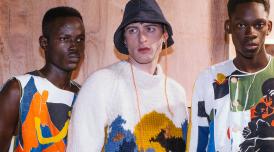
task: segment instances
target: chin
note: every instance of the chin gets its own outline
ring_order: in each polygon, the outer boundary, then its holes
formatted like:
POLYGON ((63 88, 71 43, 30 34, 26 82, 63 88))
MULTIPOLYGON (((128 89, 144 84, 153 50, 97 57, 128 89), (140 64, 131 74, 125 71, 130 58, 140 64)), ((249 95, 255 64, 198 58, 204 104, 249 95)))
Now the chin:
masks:
POLYGON ((143 63, 144 64, 148 63, 153 62, 153 60, 156 58, 154 56, 150 56, 146 55, 148 56, 141 56, 138 58, 136 58, 136 61, 139 63, 143 63))
POLYGON ((70 72, 76 70, 78 68, 78 64, 74 64, 76 65, 70 65, 65 68, 64 69, 68 72, 70 72))
POLYGON ((142 59, 144 60, 138 60, 136 61, 140 64, 148 64, 153 62, 153 59, 144 59, 146 60, 142 59))
POLYGON ((257 55, 261 52, 260 51, 259 49, 245 49, 242 53, 241 51, 241 55, 246 58, 253 58, 257 56, 259 56, 257 55))
POLYGON ((255 58, 257 55, 256 53, 249 53, 247 54, 248 53, 242 55, 244 58, 251 59, 255 58))

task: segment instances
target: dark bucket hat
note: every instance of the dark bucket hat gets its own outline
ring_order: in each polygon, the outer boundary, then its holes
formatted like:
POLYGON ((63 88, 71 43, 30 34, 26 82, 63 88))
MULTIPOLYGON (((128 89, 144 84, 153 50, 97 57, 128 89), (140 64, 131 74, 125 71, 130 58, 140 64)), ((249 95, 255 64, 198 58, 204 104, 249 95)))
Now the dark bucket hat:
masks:
POLYGON ((173 32, 172 33, 172 28, 171 26, 165 18, 159 6, 155 0, 130 0, 126 5, 124 14, 123 19, 121 23, 117 29, 114 34, 114 43, 119 52, 127 55, 128 53, 127 47, 125 46, 124 41, 124 28, 129 24, 136 22, 141 22, 156 23, 163 24, 165 27, 168 34, 167 44, 167 48, 168 47, 175 43, 174 42, 172 38, 173 32))

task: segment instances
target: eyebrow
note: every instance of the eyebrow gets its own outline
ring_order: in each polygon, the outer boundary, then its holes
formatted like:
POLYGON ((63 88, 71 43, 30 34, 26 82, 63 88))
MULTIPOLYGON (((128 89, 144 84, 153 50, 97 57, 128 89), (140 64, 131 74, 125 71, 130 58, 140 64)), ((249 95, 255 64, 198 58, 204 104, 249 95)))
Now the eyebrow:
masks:
MULTIPOLYGON (((69 34, 60 32, 59 34, 58 32, 59 35, 64 36, 72 36, 74 34, 69 34)), ((85 36, 85 33, 80 33, 78 34, 76 35, 78 36, 85 36)))
MULTIPOLYGON (((263 20, 267 21, 269 19, 265 18, 257 18, 254 20, 258 21, 256 20, 263 20)), ((244 19, 239 17, 235 17, 236 22, 237 21, 242 20, 246 20, 244 19)))
MULTIPOLYGON (((161 26, 159 24, 155 23, 140 23, 143 24, 147 24, 143 26, 146 26, 144 27, 151 26, 161 26)), ((135 25, 127 25, 129 26, 125 27, 125 31, 126 30, 130 28, 137 28, 137 26, 135 25)))
POLYGON ((137 28, 137 26, 133 25, 129 25, 124 28, 126 30, 130 28, 137 28))
MULTIPOLYGON (((145 23, 147 24, 143 26, 160 26, 160 24, 154 23, 145 23)), ((144 24, 144 23, 143 22, 143 24, 144 24)))

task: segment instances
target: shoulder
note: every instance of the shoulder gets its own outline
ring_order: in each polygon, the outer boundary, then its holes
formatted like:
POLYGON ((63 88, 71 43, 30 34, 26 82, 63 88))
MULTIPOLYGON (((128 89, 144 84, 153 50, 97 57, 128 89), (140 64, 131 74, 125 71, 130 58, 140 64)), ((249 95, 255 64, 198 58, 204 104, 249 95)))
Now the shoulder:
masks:
POLYGON ((14 103, 16 104, 20 102, 21 94, 21 86, 17 79, 13 78, 12 78, 8 80, 4 85, 0 91, 0 101, 3 102, 8 101, 10 103, 14 103))
POLYGON ((168 78, 169 86, 170 86, 172 90, 176 90, 180 91, 180 92, 185 94, 185 90, 183 86, 175 80, 169 77, 168 78))
POLYGON ((89 76, 83 84, 81 88, 77 97, 77 100, 74 106, 75 108, 76 106, 78 110, 80 108, 78 107, 84 108, 88 106, 94 107, 100 109, 99 106, 104 107, 106 103, 113 99, 115 94, 117 90, 115 88, 117 85, 117 79, 119 79, 120 62, 114 64, 96 71, 89 76), (96 101, 100 101, 95 103, 97 105, 93 104, 96 101), (89 102, 92 101, 94 102, 89 102))
POLYGON ((210 83, 215 80, 218 75, 220 75, 226 77, 232 73, 232 72, 236 70, 232 60, 229 60, 222 62, 211 66, 204 70, 205 71, 200 72, 197 79, 196 78, 196 83, 210 83))
POLYGON ((30 73, 32 72, 22 75, 14 76, 14 77, 20 84, 23 89, 26 84, 27 86, 27 82, 28 84, 30 80, 31 80, 35 81, 33 80, 36 79, 38 77, 40 77, 32 74, 30 73))
POLYGON ((111 65, 107 67, 100 69, 91 74, 86 81, 86 83, 92 82, 92 81, 96 80, 98 83, 98 81, 102 82, 100 83, 111 80, 118 75, 119 71, 118 73, 119 68, 117 67, 117 63, 112 65, 111 65), (99 80, 101 80, 103 81, 101 81, 99 80))
POLYGON ((9 91, 20 90, 20 84, 17 79, 13 77, 14 78, 9 79, 3 86, 1 90, 1 92, 5 91, 9 91))
POLYGON ((23 75, 19 75, 11 77, 3 86, 1 91, 7 91, 18 90, 20 91, 24 85, 24 84, 28 82, 31 77, 31 75, 29 74, 25 74, 23 75))
POLYGON ((208 68, 207 69, 207 70, 212 71, 222 71, 226 70, 233 69, 235 68, 233 62, 233 60, 227 60, 222 62, 221 62, 213 65, 208 68))
POLYGON ((33 75, 29 73, 26 73, 28 74, 14 76, 9 79, 4 85, 5 86, 3 86, 1 91, 8 91, 19 90, 20 94, 21 94, 22 90, 25 86, 31 82, 31 83, 35 83, 35 79, 39 78, 38 77, 38 76, 33 75))
POLYGON ((11 78, 6 82, 2 88, 1 93, 3 93, 8 94, 12 96, 17 96, 15 97, 16 99, 18 95, 20 97, 21 97, 23 88, 27 85, 32 78, 33 78, 33 83, 34 81, 34 77, 36 77, 36 76, 29 74, 23 74, 25 75, 21 75, 15 76, 11 78))
POLYGON ((118 80, 120 76, 122 71, 126 68, 123 67, 125 66, 122 61, 117 63, 113 64, 104 68, 98 70, 93 73, 88 77, 84 83, 81 88, 82 91, 84 87, 85 88, 97 87, 97 89, 109 87, 113 84, 118 80))
POLYGON ((177 98, 179 99, 183 99, 181 100, 186 103, 186 94, 185 90, 183 86, 173 79, 168 77, 168 90, 169 94, 171 94, 177 98))

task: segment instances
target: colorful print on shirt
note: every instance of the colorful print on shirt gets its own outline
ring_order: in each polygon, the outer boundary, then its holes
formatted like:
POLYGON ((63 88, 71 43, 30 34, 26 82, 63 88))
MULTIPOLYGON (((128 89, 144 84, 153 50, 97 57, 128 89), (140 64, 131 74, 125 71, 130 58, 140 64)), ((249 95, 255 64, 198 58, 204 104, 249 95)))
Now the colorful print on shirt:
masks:
POLYGON ((142 117, 140 122, 136 125, 133 132, 124 129, 123 126, 126 122, 121 116, 118 116, 112 123, 110 127, 110 132, 108 133, 108 137, 107 142, 105 146, 105 151, 122 152, 132 151, 137 152, 137 151, 156 152, 167 152, 165 151, 180 152, 185 151, 186 138, 186 134, 183 134, 183 132, 186 133, 187 121, 184 122, 181 127, 176 127, 170 119, 163 114, 154 111, 148 114, 147 114, 142 117))
MULTIPOLYGON (((216 124, 215 123, 214 118, 216 113, 218 109, 212 108, 209 114, 207 114, 206 109, 205 101, 198 101, 198 117, 207 120, 208 126, 203 126, 205 125, 198 126, 198 138, 197 151, 205 151, 203 150, 208 149, 206 150, 212 152, 216 151, 215 147, 214 130, 216 124)), ((215 103, 216 101, 217 100, 222 100, 225 96, 229 95, 229 79, 231 75, 240 74, 238 75, 242 74, 238 71, 233 71, 231 74, 227 75, 223 73, 217 73, 212 84, 213 88, 214 96, 215 103)), ((229 136, 229 132, 227 132, 227 136, 229 136)))
POLYGON ((274 148, 274 103, 272 103, 274 96, 274 69, 273 62, 270 66, 261 72, 249 75, 235 75, 230 78, 230 86, 231 108, 231 121, 229 130, 232 144, 232 151, 248 152, 251 151, 264 151, 262 152, 272 151, 274 148))
MULTIPOLYGON (((20 105, 20 117, 19 132, 17 137, 16 135, 15 146, 15 151, 20 152, 58 152, 64 152, 66 148, 67 140, 67 133, 71 108, 67 103, 63 103, 60 101, 48 102, 54 99, 54 96, 59 93, 64 91, 58 88, 55 88, 45 79, 39 77, 33 76, 25 76, 24 78, 18 79, 22 85, 25 83, 21 81, 26 81, 26 86, 22 86, 22 97, 20 105), (41 82, 39 85, 44 87, 44 90, 37 89, 37 84, 41 82), (47 84, 51 87, 46 87, 47 84), (53 87, 54 90, 50 89, 53 87)), ((60 97, 65 100, 75 98, 73 94, 70 92, 66 96, 60 97)), ((68 104, 73 102, 72 99, 68 104)), ((62 96, 62 92, 60 95, 62 96)))

